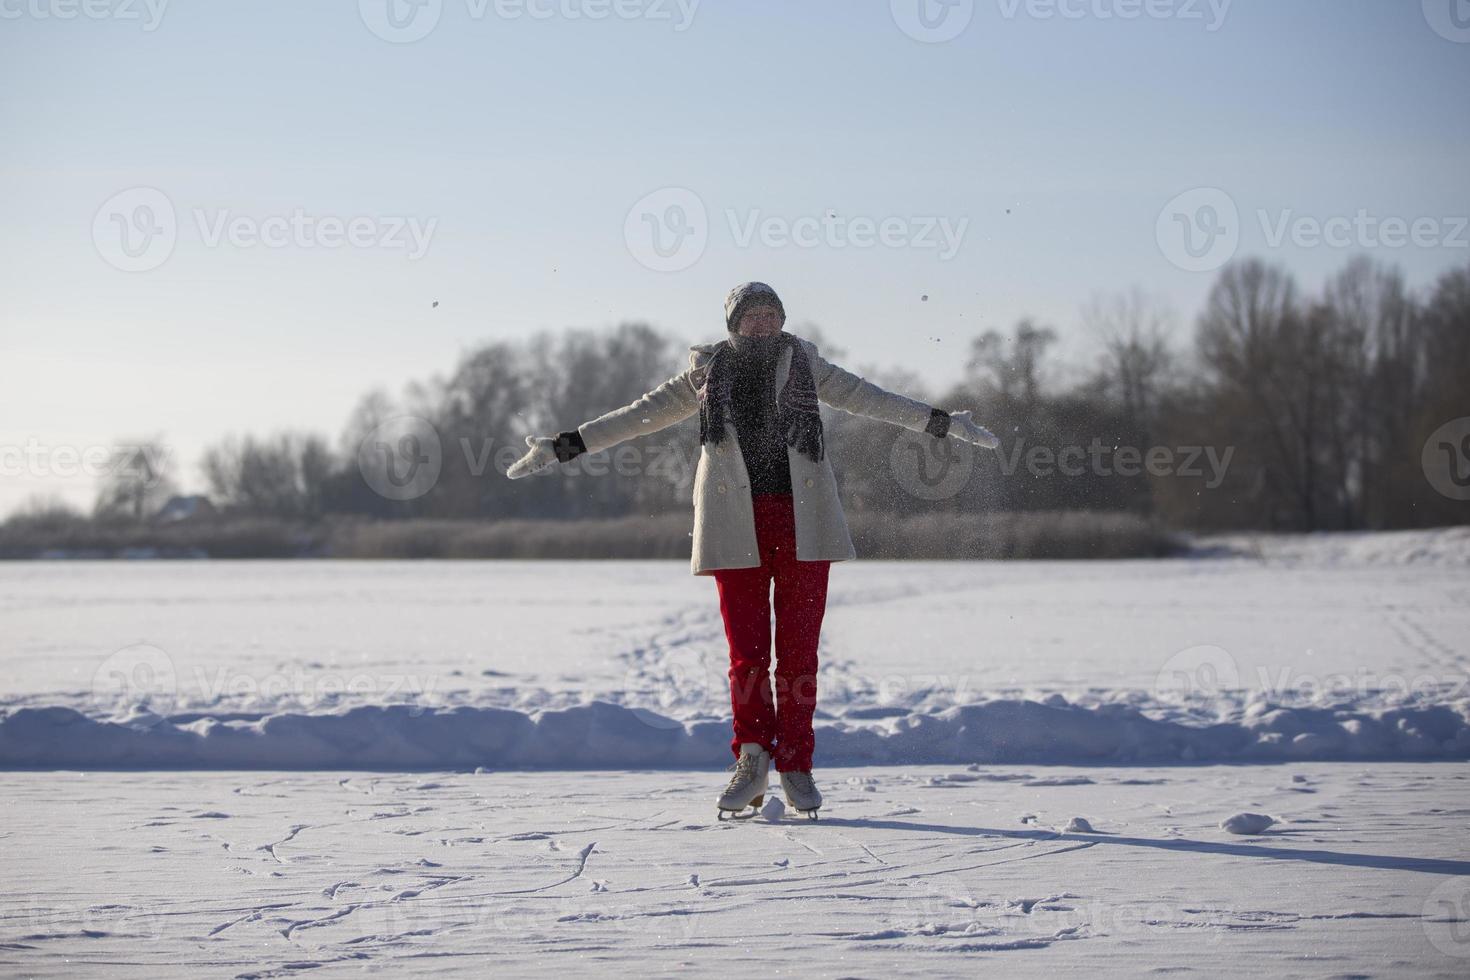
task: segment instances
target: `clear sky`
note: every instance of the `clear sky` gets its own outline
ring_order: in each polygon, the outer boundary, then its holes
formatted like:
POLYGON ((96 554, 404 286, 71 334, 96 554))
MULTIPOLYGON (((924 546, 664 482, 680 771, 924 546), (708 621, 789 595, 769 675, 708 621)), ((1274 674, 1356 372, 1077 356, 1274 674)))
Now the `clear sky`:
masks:
POLYGON ((1183 348, 1202 300, 1223 252, 1192 256, 1168 241, 1171 203, 1182 193, 1203 248, 1224 221, 1237 233, 1228 248, 1286 263, 1309 290, 1360 251, 1400 265, 1416 287, 1470 258, 1460 218, 1470 214, 1470 3, 1458 0, 961 0, 800 0, 331 0, 0 0, 0 514, 40 491, 89 504, 93 483, 35 463, 36 453, 160 434, 177 453, 185 486, 202 486, 193 465, 201 447, 229 433, 308 429, 335 437, 360 394, 449 370, 461 350, 486 340, 639 318, 694 341, 722 335, 721 299, 732 284, 755 277, 779 289, 793 322, 816 321, 860 365, 911 369, 938 388, 958 378, 970 336, 1030 314, 1060 330, 1064 361, 1082 366, 1095 350, 1078 316, 1089 295, 1141 285, 1175 307, 1183 348), (1420 240, 1392 248, 1360 220, 1338 245, 1316 243, 1294 222, 1360 216, 1421 224, 1420 240))

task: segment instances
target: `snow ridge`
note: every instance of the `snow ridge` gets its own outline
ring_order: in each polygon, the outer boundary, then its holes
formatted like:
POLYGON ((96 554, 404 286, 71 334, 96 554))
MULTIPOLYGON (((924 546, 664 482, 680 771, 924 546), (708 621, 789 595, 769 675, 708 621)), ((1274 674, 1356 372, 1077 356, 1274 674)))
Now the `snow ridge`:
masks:
MULTIPOLYGON (((0 769, 376 770, 686 768, 724 765, 728 755, 729 723, 723 720, 681 722, 644 709, 593 701, 574 707, 528 713, 501 707, 464 706, 434 709, 408 705, 364 705, 338 712, 172 720, 147 713, 121 721, 92 718, 70 707, 22 707, 0 714, 0 769)), ((821 766, 889 764, 1160 764, 1222 762, 1470 760, 1470 701, 1377 710, 1295 707, 1250 713, 1238 720, 1195 726, 1151 718, 1130 704, 1074 705, 1054 696, 1045 703, 1021 699, 993 699, 928 713, 916 711, 866 724, 835 722, 816 727, 817 751, 821 766)))

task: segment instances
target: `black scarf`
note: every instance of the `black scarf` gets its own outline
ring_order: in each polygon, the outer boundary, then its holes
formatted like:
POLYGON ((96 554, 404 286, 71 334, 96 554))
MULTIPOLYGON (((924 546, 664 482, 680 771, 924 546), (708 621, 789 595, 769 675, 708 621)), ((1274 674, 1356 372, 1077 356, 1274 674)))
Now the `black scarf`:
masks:
POLYGON ((733 383, 739 358, 751 358, 759 361, 765 385, 761 398, 760 424, 768 429, 774 425, 786 444, 816 462, 824 457, 824 436, 815 384, 806 352, 793 335, 782 332, 770 338, 746 337, 734 334, 716 347, 708 366, 704 382, 699 391, 700 417, 700 444, 720 444, 727 434, 726 422, 730 420, 733 383), (769 397, 781 351, 790 347, 792 355, 787 381, 776 400, 769 397), (774 419, 768 409, 773 400, 776 408, 774 419))

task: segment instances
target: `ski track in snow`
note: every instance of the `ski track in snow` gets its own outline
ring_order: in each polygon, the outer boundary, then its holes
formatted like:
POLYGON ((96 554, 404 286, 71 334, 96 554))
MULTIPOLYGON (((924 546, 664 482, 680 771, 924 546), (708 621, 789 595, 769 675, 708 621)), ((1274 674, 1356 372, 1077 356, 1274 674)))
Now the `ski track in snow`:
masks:
POLYGON ((1323 973, 1453 975, 1469 955, 1470 850, 1461 831, 1470 807, 1470 775, 1461 766, 1301 764, 1285 774, 1275 767, 1199 767, 1123 772, 975 770, 875 769, 825 784, 823 819, 721 824, 712 811, 717 773, 437 773, 428 806, 424 778, 407 774, 342 777, 331 774, 10 774, 3 776, 10 825, 0 855, 12 884, 0 899, 0 971, 30 974, 106 968, 109 975, 152 977, 175 970, 240 977, 286 976, 340 963, 411 974, 528 970, 553 950, 613 969, 705 968, 789 956, 792 942, 821 964, 842 956, 845 973, 922 976, 998 968, 1010 975, 1128 972, 1141 961, 1169 963, 1183 954, 1201 974, 1292 972, 1303 947, 1324 951, 1323 973), (1253 837, 1232 837, 1217 822, 1245 806, 1280 815, 1280 823, 1253 837), (233 800, 229 817, 198 821, 201 807, 233 800), (88 875, 48 874, 62 852, 88 875), (1094 833, 1055 830, 1080 813, 1094 833), (1402 833, 1407 813, 1417 813, 1415 836, 1402 833))

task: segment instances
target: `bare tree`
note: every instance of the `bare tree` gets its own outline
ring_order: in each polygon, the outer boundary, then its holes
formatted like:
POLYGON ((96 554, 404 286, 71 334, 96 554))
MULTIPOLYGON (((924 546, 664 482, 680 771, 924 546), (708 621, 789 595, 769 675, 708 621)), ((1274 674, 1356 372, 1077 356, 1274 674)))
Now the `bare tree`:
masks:
POLYGON ((1154 426, 1162 387, 1174 361, 1168 339, 1175 326, 1175 316, 1161 303, 1136 287, 1125 293, 1095 296, 1083 310, 1082 322, 1099 340, 1104 351, 1098 376, 1103 392, 1119 404, 1124 420, 1147 441, 1154 426))
POLYGON ((1042 365, 1046 352, 1058 339, 1053 328, 1037 326, 1029 317, 1016 324, 1012 337, 1007 339, 992 329, 972 342, 970 359, 967 365, 969 375, 1007 404, 1018 406, 1024 409, 1034 407, 1039 401, 1042 377, 1042 365))
POLYGON ((176 490, 172 476, 173 462, 169 448, 154 440, 140 440, 130 444, 120 445, 111 453, 95 504, 95 512, 99 517, 140 521, 152 516, 176 490))
POLYGON ((334 461, 324 439, 314 434, 282 433, 270 438, 230 437, 205 451, 201 467, 216 500, 228 507, 254 514, 289 519, 308 519, 321 515, 324 488, 333 471, 334 461))
POLYGON ((1255 500, 1263 509, 1258 518, 1270 525, 1284 525, 1304 529, 1339 526, 1346 522, 1343 484, 1333 451, 1342 444, 1345 363, 1348 358, 1331 308, 1320 303, 1305 307, 1298 301, 1295 285, 1288 273, 1254 259, 1222 269, 1200 319, 1197 340, 1213 391, 1215 415, 1231 424, 1225 436, 1253 461, 1258 479, 1255 500))

